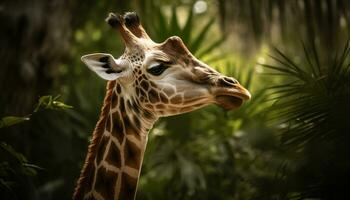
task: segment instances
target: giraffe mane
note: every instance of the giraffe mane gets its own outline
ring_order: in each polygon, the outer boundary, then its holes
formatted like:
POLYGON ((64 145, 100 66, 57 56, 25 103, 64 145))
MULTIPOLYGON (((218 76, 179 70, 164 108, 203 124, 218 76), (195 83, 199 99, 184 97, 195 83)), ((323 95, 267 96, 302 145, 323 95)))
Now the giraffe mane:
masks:
POLYGON ((93 132, 93 137, 90 144, 88 148, 88 153, 84 163, 84 165, 81 171, 81 174, 77 182, 77 184, 73 195, 73 199, 82 199, 84 194, 82 190, 83 185, 87 184, 86 180, 87 181, 90 175, 89 173, 92 168, 93 163, 94 159, 96 156, 96 150, 100 141, 101 137, 102 137, 105 126, 105 123, 109 112, 109 108, 111 104, 111 103, 110 99, 113 94, 113 89, 116 83, 116 81, 109 81, 107 85, 107 90, 106 95, 104 99, 103 105, 101 110, 101 114, 99 119, 93 132))

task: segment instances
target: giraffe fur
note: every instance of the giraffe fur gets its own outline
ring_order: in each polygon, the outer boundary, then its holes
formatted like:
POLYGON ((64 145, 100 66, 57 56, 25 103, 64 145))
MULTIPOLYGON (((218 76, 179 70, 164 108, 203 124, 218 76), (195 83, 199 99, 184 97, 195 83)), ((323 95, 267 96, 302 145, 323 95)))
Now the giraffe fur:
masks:
POLYGON ((211 104, 216 104, 226 109, 235 109, 241 106, 244 101, 250 99, 250 93, 233 78, 224 76, 193 56, 179 37, 173 36, 162 43, 154 43, 143 28, 136 13, 129 12, 124 15, 110 14, 106 20, 109 25, 120 33, 126 47, 123 54, 116 60, 112 55, 104 53, 89 54, 82 57, 82 61, 93 71, 102 78, 108 81, 104 100, 99 119, 93 132, 91 143, 88 148, 88 153, 73 195, 73 200, 130 200, 135 199, 144 155, 147 144, 148 132, 159 118, 189 112, 211 104))

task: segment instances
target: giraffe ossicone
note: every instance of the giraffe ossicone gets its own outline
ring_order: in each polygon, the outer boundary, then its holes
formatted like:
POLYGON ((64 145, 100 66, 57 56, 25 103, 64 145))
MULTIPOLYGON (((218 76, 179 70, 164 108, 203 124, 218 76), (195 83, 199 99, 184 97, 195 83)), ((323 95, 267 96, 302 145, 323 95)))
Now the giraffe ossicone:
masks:
POLYGON ((226 109, 234 109, 240 107, 244 101, 250 99, 250 93, 233 78, 224 76, 193 56, 179 37, 173 36, 162 43, 153 42, 143 28, 136 13, 130 12, 123 15, 110 14, 106 20, 108 24, 119 31, 126 47, 123 55, 116 59, 112 55, 104 53, 89 54, 82 57, 82 61, 99 76, 108 81, 106 94, 100 116, 94 131, 93 136, 83 168, 72 199, 81 199, 124 200, 135 199, 138 181, 140 174, 143 156, 146 148, 148 132, 159 117, 175 115, 195 110, 210 104, 216 104, 226 109))

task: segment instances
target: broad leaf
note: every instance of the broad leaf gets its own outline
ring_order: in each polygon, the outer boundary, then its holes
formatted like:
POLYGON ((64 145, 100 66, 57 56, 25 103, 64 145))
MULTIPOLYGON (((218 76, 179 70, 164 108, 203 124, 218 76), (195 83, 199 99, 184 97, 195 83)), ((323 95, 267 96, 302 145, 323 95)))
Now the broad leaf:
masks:
POLYGON ((5 116, 7 117, 3 117, 0 122, 0 128, 6 127, 8 126, 12 126, 19 123, 30 120, 30 118, 28 117, 23 117, 9 116, 5 116))

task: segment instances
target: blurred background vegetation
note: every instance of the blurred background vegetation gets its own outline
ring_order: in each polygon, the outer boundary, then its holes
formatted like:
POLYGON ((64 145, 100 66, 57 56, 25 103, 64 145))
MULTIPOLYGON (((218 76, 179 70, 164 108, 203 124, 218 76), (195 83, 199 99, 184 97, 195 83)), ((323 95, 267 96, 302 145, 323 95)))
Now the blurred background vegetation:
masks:
POLYGON ((101 80, 87 69, 80 60, 81 55, 94 52, 108 52, 118 57, 123 51, 124 47, 120 38, 104 21, 108 12, 136 11, 154 41, 159 42, 172 35, 179 35, 195 55, 224 74, 234 76, 251 91, 253 98, 238 110, 229 113, 214 105, 188 114, 161 119, 151 131, 144 161, 137 199, 232 199, 236 200, 263 199, 349 199, 348 181, 350 177, 350 61, 349 56, 350 2, 346 0, 245 0, 164 0, 99 1, 35 0, 30 1, 6 0, 0 2, 0 56, 1 60, 0 87, 1 94, 0 103, 0 199, 70 199, 84 159, 91 134, 97 120, 104 95, 106 82, 101 80), (59 101, 72 105, 74 109, 60 109, 70 107, 59 101), (60 96, 60 100, 46 95, 60 96), (14 116, 25 118, 3 117, 14 116))

